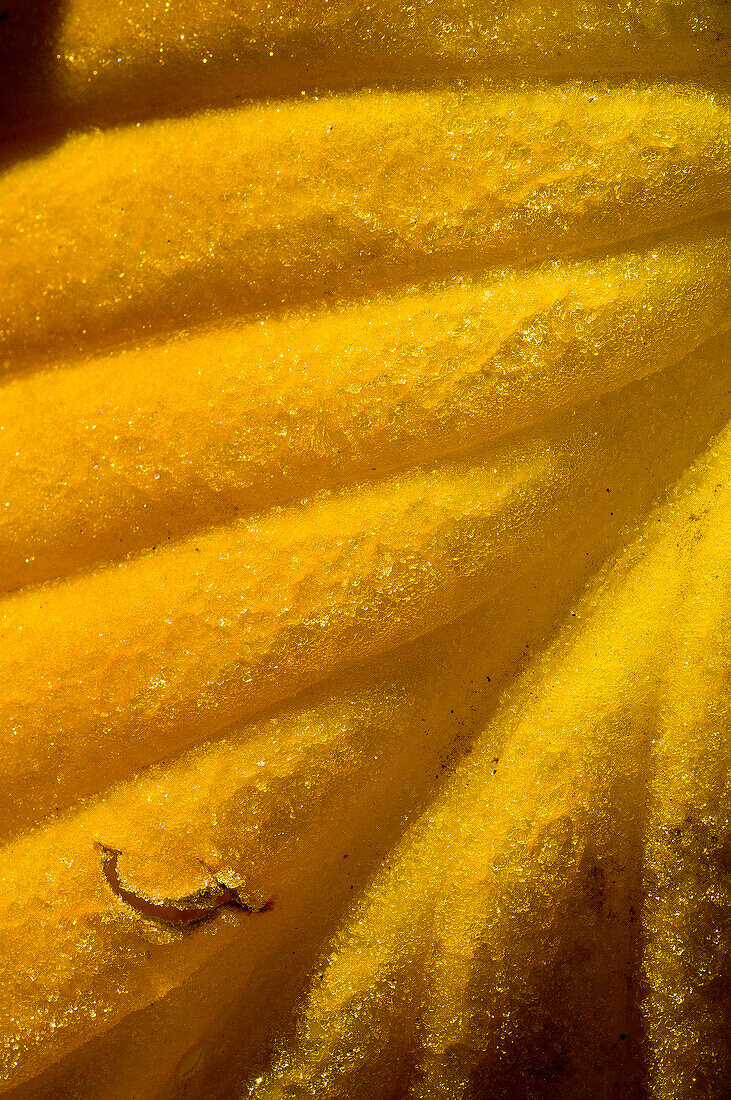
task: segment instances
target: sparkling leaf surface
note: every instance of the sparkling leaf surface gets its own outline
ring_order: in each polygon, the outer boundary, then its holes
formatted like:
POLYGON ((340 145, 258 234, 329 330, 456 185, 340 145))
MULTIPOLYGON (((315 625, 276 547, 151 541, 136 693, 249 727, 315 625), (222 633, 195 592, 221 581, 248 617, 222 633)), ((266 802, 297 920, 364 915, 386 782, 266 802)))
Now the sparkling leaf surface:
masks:
POLYGON ((63 0, 14 4, 0 14, 0 90, 10 109, 1 124, 0 339, 0 1091, 13 1100, 294 1100, 564 1100, 567 1096, 662 1100, 724 1100, 731 1087, 731 832, 728 764, 731 483, 731 95, 728 78, 729 6, 721 0, 638 0, 632 3, 390 3, 63 0))

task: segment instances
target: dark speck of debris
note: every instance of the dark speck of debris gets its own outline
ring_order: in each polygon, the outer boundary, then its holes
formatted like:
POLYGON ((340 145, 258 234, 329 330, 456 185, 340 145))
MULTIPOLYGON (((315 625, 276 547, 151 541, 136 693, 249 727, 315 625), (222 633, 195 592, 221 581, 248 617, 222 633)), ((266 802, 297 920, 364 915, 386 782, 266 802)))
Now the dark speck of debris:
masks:
POLYGON ((164 925, 195 927, 214 916, 220 908, 231 906, 247 912, 262 913, 271 910, 274 904, 273 897, 261 908, 253 910, 242 901, 235 890, 217 882, 214 894, 208 891, 196 897, 157 903, 138 895, 123 885, 117 872, 117 862, 121 853, 96 841, 95 846, 101 855, 102 873, 113 894, 134 910, 147 918, 164 925))

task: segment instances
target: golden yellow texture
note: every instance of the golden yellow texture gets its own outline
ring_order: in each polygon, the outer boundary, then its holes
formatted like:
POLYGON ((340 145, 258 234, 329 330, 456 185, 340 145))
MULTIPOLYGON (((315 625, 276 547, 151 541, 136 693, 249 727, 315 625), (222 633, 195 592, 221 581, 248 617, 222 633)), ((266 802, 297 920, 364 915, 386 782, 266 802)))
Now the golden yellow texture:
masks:
POLYGON ((728 5, 710 0, 635 0, 558 0, 550 7, 535 0, 429 0, 411 5, 357 0, 253 0, 246 4, 213 0, 18 0, 10 11, 0 46, 0 89, 23 89, 18 108, 3 120, 2 129, 17 132, 30 125, 50 128, 180 113, 205 106, 270 95, 300 94, 302 90, 345 90, 365 84, 458 79, 486 72, 554 76, 643 73, 661 76, 722 69, 728 62, 728 5))
POLYGON ((637 993, 628 987, 634 904, 639 905, 649 966, 646 1001, 651 1089, 656 1096, 723 1095, 727 1065, 717 989, 727 980, 731 956, 717 917, 731 899, 727 878, 728 834, 718 796, 724 770, 719 726, 727 726, 730 709, 720 682, 728 673, 728 645, 706 662, 696 652, 716 645, 731 586, 727 549, 717 535, 731 523, 731 433, 727 428, 694 465, 667 503, 652 511, 625 554, 591 585, 552 644, 505 693, 496 713, 427 813, 408 830, 336 939, 328 964, 313 986, 294 1046, 252 1090, 254 1096, 374 1096, 390 1067, 408 1065, 408 1095, 421 1098, 506 1094, 506 1067, 524 1094, 565 1095, 575 1082, 582 1093, 612 1089, 613 1078, 624 1077, 624 1091, 637 1095, 613 1052, 597 1066, 596 1049, 638 1037, 624 1034, 637 993), (684 704, 689 668, 695 672, 691 699, 684 704), (640 845, 644 838, 649 857, 642 868, 640 845))
POLYGON ((731 793, 728 773, 731 484, 731 97, 728 78, 729 5, 722 0, 368 3, 201 0, 18 0, 0 13, 1 170, 0 285, 0 1093, 12 1100, 295 1100, 564 1100, 569 1096, 631 1100, 725 1100, 731 1088, 731 793))

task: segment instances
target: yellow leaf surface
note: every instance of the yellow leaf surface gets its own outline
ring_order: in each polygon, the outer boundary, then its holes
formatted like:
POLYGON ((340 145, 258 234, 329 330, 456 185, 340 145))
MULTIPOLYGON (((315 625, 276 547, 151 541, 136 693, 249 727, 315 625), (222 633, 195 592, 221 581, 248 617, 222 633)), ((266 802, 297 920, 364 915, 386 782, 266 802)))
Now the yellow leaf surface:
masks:
POLYGON ((729 533, 731 526, 731 103, 728 78, 729 6, 721 0, 432 3, 147 0, 16 1, 0 13, 0 95, 9 108, 0 171, 0 1092, 11 1100, 295 1100, 565 1100, 566 1096, 658 1100, 725 1100, 731 1075, 731 808, 728 783, 729 533))

